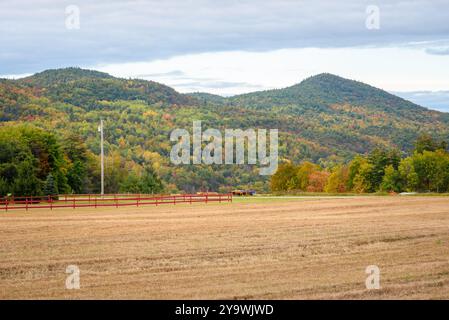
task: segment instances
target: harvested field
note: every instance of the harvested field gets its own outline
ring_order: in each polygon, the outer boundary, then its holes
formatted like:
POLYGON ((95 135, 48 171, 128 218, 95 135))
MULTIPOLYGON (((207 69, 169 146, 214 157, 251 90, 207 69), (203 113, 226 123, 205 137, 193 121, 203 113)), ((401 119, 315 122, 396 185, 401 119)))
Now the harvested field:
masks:
POLYGON ((449 299, 449 197, 354 197, 342 199, 289 199, 272 201, 242 200, 232 203, 199 204, 156 207, 99 208, 43 210, 0 212, 0 299, 34 298, 169 299, 290 299, 328 298, 333 299, 430 299, 449 299), (376 264, 381 270, 381 290, 367 290, 365 286, 365 267, 376 264), (81 290, 67 290, 65 286, 67 265, 77 265, 80 269, 81 290))

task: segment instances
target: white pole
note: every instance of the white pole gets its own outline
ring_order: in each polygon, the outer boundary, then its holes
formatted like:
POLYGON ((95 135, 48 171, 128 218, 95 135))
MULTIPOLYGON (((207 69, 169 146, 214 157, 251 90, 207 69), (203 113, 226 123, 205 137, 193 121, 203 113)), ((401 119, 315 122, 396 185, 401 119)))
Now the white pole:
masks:
POLYGON ((101 138, 101 195, 104 195, 104 145, 103 125, 103 119, 101 119, 100 122, 100 129, 99 127, 101 138))

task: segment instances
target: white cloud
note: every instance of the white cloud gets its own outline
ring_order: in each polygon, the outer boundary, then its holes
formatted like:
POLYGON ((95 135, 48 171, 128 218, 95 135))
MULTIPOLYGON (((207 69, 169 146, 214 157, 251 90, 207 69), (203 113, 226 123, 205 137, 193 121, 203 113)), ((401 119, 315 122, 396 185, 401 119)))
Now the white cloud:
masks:
POLYGON ((17 79, 26 77, 31 75, 33 75, 29 73, 26 73, 22 74, 12 74, 0 75, 0 78, 3 79, 17 79))
POLYGON ((449 56, 428 54, 425 49, 404 47, 400 48, 327 48, 284 49, 266 52, 253 52, 239 51, 208 53, 184 55, 156 61, 104 65, 91 67, 121 77, 143 78, 160 82, 171 86, 182 92, 203 91, 223 95, 236 94, 265 89, 280 88, 295 84, 307 77, 324 72, 330 72, 344 77, 362 81, 377 87, 390 91, 449 90, 449 56))
POLYGON ((444 112, 449 112, 449 91, 418 91, 414 92, 391 92, 403 98, 428 108, 444 112))

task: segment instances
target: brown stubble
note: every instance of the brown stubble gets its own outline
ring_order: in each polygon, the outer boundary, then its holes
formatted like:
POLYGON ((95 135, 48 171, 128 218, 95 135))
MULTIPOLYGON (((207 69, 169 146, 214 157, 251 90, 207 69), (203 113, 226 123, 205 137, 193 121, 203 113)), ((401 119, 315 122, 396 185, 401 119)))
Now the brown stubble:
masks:
POLYGON ((295 200, 280 202, 181 205, 157 207, 59 210, 0 213, 0 298, 44 298, 129 299, 133 298, 156 299, 306 299, 314 298, 347 299, 410 299, 449 299, 449 197, 358 197, 345 199, 327 199, 295 200), (365 268, 369 265, 378 265, 381 271, 381 290, 367 290, 365 286, 365 268), (78 265, 81 271, 81 290, 65 290, 66 267, 71 264, 78 265))

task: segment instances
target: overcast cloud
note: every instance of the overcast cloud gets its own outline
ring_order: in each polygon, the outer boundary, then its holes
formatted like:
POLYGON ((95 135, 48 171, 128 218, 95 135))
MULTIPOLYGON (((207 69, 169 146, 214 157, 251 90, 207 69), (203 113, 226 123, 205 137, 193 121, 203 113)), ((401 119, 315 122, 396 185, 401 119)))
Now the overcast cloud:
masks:
MULTIPOLYGON (((42 0, 1 0, 0 5, 0 74, 20 74, 68 65, 91 65, 116 62, 143 61, 193 53, 230 50, 263 51, 286 48, 325 47, 404 45, 411 42, 422 42, 447 40, 449 33, 449 2, 445 0, 427 1, 423 0, 379 1, 352 0, 348 1, 249 0, 197 0, 133 1, 99 0, 94 1, 84 0, 58 1, 42 0), (366 7, 369 3, 378 5, 381 11, 381 30, 369 30, 365 27, 366 7), (80 9, 80 30, 65 29, 66 5, 77 5, 80 9)), ((448 41, 437 45, 427 43, 429 53, 448 54, 448 41)))
MULTIPOLYGON (((351 50, 362 47, 377 48, 401 48, 417 50, 431 56, 449 58, 449 0, 427 0, 348 0, 344 1, 290 0, 212 0, 168 0, 162 1, 140 0, 125 1, 111 0, 79 0, 61 1, 39 0, 0 0, 0 75, 19 75, 32 73, 51 68, 74 66, 108 69, 112 73, 129 63, 147 63, 152 66, 155 61, 169 61, 173 58, 237 52, 265 53, 306 48, 316 48, 326 50, 341 48, 347 49, 349 58, 351 50), (366 9, 368 5, 377 5, 380 10, 380 30, 367 30, 365 23, 367 16, 366 9), (67 5, 76 5, 80 10, 80 29, 71 30, 66 28, 66 9, 67 5)), ((165 68, 140 70, 130 76, 145 78, 167 79, 169 83, 175 83, 179 89, 195 88, 220 92, 236 93, 270 87, 276 87, 286 82, 269 75, 273 80, 271 84, 224 77, 218 74, 188 73, 180 68, 166 64, 165 68)), ((437 87, 423 88, 419 90, 449 90, 449 85, 443 89, 440 82, 437 87)), ((392 90, 418 90, 393 86, 386 88, 392 90)), ((303 72, 294 79, 299 80, 311 73, 303 72)), ((412 71, 421 61, 416 61, 408 67, 412 71)), ((307 70, 307 58, 299 68, 307 70)), ((386 79, 390 77, 386 68, 383 72, 386 79)), ((361 79, 371 83, 369 76, 361 79)), ((225 63, 233 65, 230 57, 225 63)), ((346 73, 357 74, 355 69, 346 73)))

